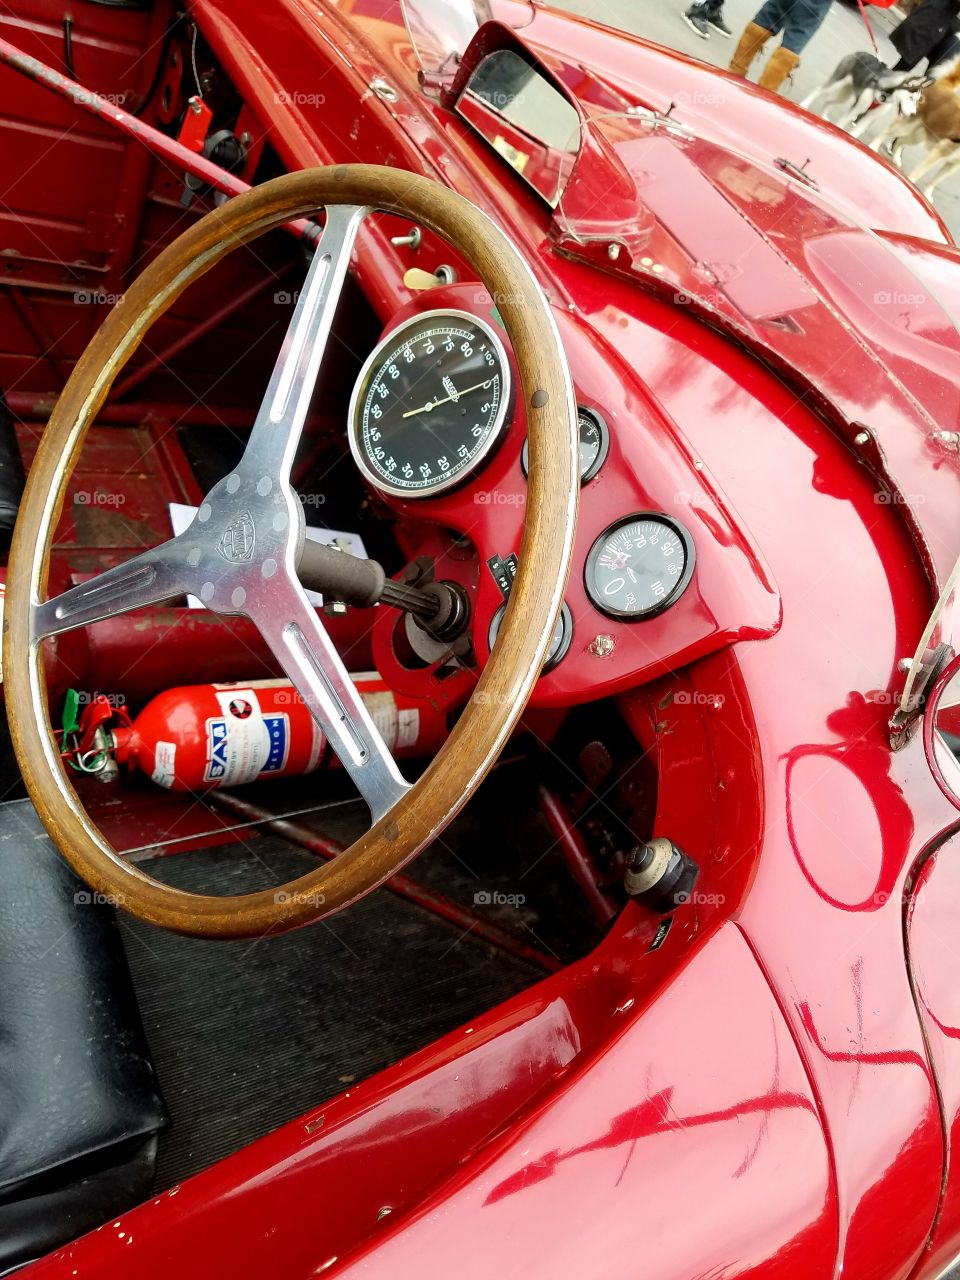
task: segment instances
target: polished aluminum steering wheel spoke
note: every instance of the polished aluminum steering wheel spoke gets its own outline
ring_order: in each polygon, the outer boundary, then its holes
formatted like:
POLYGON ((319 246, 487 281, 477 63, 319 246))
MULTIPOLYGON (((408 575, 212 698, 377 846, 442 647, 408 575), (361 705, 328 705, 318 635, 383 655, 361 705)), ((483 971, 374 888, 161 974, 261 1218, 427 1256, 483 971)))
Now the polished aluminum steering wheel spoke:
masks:
POLYGON ((184 540, 181 536, 144 552, 49 600, 34 606, 32 614, 32 634, 37 640, 134 610, 156 604, 189 592, 191 575, 184 540))
POLYGON ((355 686, 327 632, 299 583, 283 572, 273 579, 267 600, 249 614, 328 739, 328 741, 368 805, 375 823, 410 789, 355 686))
POLYGON ((252 619, 327 737, 330 744, 367 803, 376 823, 409 789, 294 571, 303 522, 301 508, 289 484, 290 470, 317 381, 359 227, 367 211, 364 207, 329 205, 326 210, 326 222, 244 454, 234 471, 210 491, 197 517, 219 537, 215 554, 203 558, 201 597, 208 606, 222 612, 240 611, 252 619))
POLYGON ((338 302, 348 271, 351 255, 359 228, 367 210, 361 206, 329 205, 326 209, 326 223, 298 299, 263 401, 246 448, 244 459, 282 482, 287 481, 325 352, 338 302))

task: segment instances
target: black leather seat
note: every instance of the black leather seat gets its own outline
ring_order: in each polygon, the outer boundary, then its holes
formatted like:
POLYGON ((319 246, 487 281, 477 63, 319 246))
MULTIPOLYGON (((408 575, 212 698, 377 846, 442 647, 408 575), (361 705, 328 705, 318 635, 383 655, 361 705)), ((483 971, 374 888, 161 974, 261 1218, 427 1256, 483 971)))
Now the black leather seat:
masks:
POLYGON ((71 872, 44 831, 29 800, 0 804, 0 1276, 103 1222, 147 1197, 153 1175, 158 1134, 168 1121, 156 1082, 114 910, 88 891, 71 872))
POLYGON ((15 522, 24 485, 24 469, 17 441, 13 418, 8 409, 2 391, 0 391, 0 547, 8 547, 15 522))

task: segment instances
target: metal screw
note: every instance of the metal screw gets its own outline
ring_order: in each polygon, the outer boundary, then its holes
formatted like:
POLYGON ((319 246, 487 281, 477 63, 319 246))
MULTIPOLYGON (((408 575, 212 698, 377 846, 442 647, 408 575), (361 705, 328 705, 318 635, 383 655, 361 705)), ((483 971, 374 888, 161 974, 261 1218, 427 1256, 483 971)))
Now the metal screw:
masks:
POLYGON ((612 242, 608 247, 607 253, 610 260, 614 261, 617 260, 620 254, 620 245, 612 242))
POLYGON ((615 640, 610 634, 602 633, 595 636, 588 647, 588 651, 594 656, 602 658, 608 657, 613 653, 615 646, 615 640))
POLYGON ((870 434, 866 431, 860 431, 854 438, 854 443, 859 446, 863 446, 870 442, 870 434))
POLYGON ((384 79, 381 77, 375 77, 370 83, 370 89, 382 100, 389 102, 396 102, 398 98, 397 90, 384 79))

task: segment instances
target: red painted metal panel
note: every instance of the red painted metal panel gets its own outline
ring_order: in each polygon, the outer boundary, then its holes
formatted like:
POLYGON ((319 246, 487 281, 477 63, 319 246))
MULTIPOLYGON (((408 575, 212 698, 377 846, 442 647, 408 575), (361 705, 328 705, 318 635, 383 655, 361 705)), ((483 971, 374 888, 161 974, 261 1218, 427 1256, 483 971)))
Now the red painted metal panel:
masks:
MULTIPOLYGON (((705 700, 714 692, 730 698, 722 655, 690 673, 704 700, 699 713, 714 725, 712 769, 724 804, 747 807, 759 793, 762 827, 757 833, 714 825, 705 793, 703 760, 660 743, 661 791, 657 825, 689 849, 707 849, 733 879, 737 915, 780 1000, 814 1080, 835 1159, 844 1277, 885 1280, 908 1275, 932 1227, 939 1191, 942 1151, 936 1092, 905 969, 900 894, 920 849, 955 817, 929 775, 918 738, 894 755, 885 736, 897 659, 912 649, 928 604, 914 549, 891 507, 876 503, 869 478, 822 423, 802 412, 791 393, 750 373, 744 355, 704 334, 689 343, 679 324, 669 333, 643 330, 648 383, 722 480, 728 498, 760 540, 784 599, 784 623, 775 638, 735 650, 744 692, 736 715, 705 700), (744 773, 742 740, 755 716, 756 793, 744 773), (745 897, 735 896, 743 874, 751 876, 745 897)), ((668 722, 697 714, 692 701, 665 718, 668 722)))
MULTIPOLYGON (((465 1029, 190 1182, 29 1270, 36 1279, 92 1270, 99 1276, 165 1276, 188 1255, 193 1272, 212 1266, 238 1277, 316 1274, 382 1276, 453 1273, 467 1277, 625 1277, 660 1274, 703 1280, 721 1275, 781 1280, 817 1280, 832 1275, 837 1216, 829 1157, 814 1096, 789 1031, 741 935, 730 925, 705 945, 680 976, 639 1016, 641 1002, 625 996, 612 1008, 589 964, 578 966, 589 999, 608 1012, 598 1041, 585 1044, 552 978, 474 1027, 465 1029), (527 1113, 498 1135, 492 1119, 525 1101, 527 1113), (413 1201, 429 1168, 436 1184, 425 1200, 413 1201), (174 1248, 165 1228, 174 1211, 179 1225, 174 1248), (264 1180, 256 1171, 281 1168, 284 1174, 264 1180), (319 1197, 323 1211, 303 1214, 319 1197)), ((622 961, 631 950, 628 935, 616 945, 622 961)))
POLYGON ((915 990, 939 1091, 944 1122, 945 1168, 944 1188, 937 1221, 927 1249, 914 1274, 920 1280, 936 1277, 960 1250, 960 1017, 960 958, 957 946, 957 922, 960 917, 960 860, 958 856, 958 838, 956 833, 921 863, 906 906, 906 941, 915 990))

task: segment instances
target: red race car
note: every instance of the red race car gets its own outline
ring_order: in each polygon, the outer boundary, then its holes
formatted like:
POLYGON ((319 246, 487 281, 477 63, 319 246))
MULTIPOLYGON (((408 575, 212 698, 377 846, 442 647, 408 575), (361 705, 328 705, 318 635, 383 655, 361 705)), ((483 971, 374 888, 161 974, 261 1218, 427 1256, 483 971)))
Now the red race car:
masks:
POLYGON ((960 1256, 960 850, 957 846, 960 719, 953 601, 960 573, 960 255, 936 214, 896 169, 835 128, 743 81, 607 28, 519 0, 273 0, 10 2, 1 13, 0 521, 12 538, 3 584, 3 692, 10 742, 0 773, 0 1272, 46 1277, 486 1277, 556 1280, 935 1280, 960 1256))

